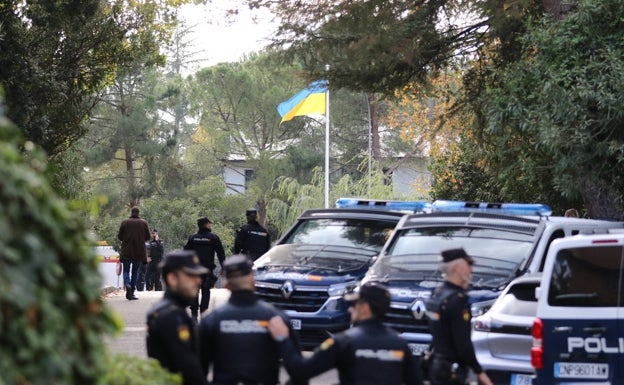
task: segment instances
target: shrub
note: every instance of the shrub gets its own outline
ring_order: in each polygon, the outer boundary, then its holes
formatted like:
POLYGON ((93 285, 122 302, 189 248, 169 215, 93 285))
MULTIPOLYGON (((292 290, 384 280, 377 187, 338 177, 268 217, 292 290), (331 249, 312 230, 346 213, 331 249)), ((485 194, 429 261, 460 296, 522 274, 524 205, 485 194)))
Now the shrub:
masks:
POLYGON ((101 335, 113 333, 119 326, 110 309, 106 307, 100 294, 101 280, 92 246, 87 236, 87 230, 79 212, 68 207, 67 203, 56 195, 44 175, 47 158, 30 143, 20 143, 17 132, 4 121, 0 110, 0 358, 0 384, 33 385, 83 385, 98 384, 105 372, 105 345, 101 335))
POLYGON ((107 361, 107 371, 103 377, 101 385, 182 385, 182 378, 180 374, 174 374, 162 368, 156 360, 149 358, 150 359, 139 358, 123 354, 109 355, 107 361))

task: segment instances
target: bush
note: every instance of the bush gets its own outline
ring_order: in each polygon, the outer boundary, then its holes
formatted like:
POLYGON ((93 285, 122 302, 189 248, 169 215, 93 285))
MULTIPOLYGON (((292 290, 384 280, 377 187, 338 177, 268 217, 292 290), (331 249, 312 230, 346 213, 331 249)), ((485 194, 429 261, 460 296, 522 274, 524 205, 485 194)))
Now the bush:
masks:
POLYGON ((21 143, 15 127, 9 127, 0 112, 0 218, 0 384, 35 385, 83 385, 98 384, 106 371, 104 359, 106 352, 102 336, 118 330, 118 322, 101 297, 100 292, 101 281, 91 241, 87 238, 87 230, 79 212, 68 207, 67 203, 56 195, 44 176, 46 157, 30 143, 21 143))
POLYGON ((103 376, 101 385, 182 385, 182 378, 180 374, 174 374, 162 368, 157 360, 139 358, 123 354, 109 355, 107 361, 107 373, 103 376))

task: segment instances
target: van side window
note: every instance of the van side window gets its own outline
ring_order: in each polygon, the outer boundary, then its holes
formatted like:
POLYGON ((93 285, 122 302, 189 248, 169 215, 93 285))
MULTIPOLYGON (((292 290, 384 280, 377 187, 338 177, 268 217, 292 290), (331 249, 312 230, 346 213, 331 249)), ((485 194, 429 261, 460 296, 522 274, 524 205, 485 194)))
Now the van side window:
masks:
POLYGON ((549 239, 545 250, 540 263, 539 270, 537 271, 543 271, 544 266, 546 258, 546 256, 551 245, 554 240, 556 239, 565 237, 565 232, 561 229, 554 231, 551 235, 549 239))
POLYGON ((554 306, 614 307, 618 305, 620 271, 623 251, 621 246, 609 246, 607 247, 587 247, 561 250, 557 255, 554 263, 548 298, 549 305, 554 306))

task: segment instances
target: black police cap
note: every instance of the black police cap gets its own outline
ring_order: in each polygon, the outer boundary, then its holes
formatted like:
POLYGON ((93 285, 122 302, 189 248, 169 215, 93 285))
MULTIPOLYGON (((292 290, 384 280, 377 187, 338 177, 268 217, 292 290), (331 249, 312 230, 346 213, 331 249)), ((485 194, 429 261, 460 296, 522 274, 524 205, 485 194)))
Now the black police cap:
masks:
POLYGON ((471 266, 474 262, 474 259, 466 253, 463 248, 453 249, 445 250, 441 252, 442 262, 447 263, 459 259, 465 259, 471 266))
POLYGON ((209 220, 210 219, 206 217, 202 217, 197 220, 197 224, 199 227, 203 227, 204 225, 209 223, 212 224, 213 222, 209 220))
POLYGON ((223 269, 225 273, 226 278, 233 278, 247 275, 252 273, 253 262, 245 255, 241 254, 237 254, 226 258, 223 265, 223 269))
POLYGON ((159 266, 163 273, 164 274, 175 271, 180 270, 192 275, 200 275, 208 273, 210 271, 199 263, 199 259, 194 251, 186 250, 175 250, 166 254, 159 266))
POLYGON ((385 285, 375 282, 368 282, 360 286, 359 290, 344 295, 344 300, 349 303, 353 303, 359 301, 367 302, 372 309, 377 309, 378 311, 385 312, 388 308, 390 304, 390 294, 385 285))
POLYGON ((247 209, 245 214, 246 216, 257 215, 257 210, 254 208, 249 208, 251 209, 247 209))

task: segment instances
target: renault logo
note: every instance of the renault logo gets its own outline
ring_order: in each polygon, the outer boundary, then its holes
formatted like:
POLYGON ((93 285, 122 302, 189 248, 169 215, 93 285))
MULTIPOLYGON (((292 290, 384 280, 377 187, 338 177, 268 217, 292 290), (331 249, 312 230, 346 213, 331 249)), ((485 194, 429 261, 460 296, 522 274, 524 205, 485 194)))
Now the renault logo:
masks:
POLYGON ((295 290, 295 286, 293 282, 293 281, 288 280, 290 281, 283 282, 285 283, 281 286, 281 291, 282 295, 285 299, 289 299, 295 290))
POLYGON ((422 319, 426 311, 426 307, 424 301, 420 300, 416 300, 411 306, 410 309, 415 319, 419 320, 422 319))

